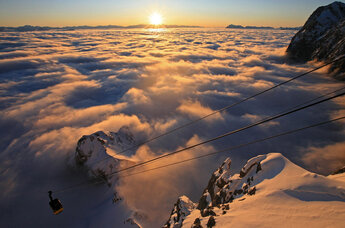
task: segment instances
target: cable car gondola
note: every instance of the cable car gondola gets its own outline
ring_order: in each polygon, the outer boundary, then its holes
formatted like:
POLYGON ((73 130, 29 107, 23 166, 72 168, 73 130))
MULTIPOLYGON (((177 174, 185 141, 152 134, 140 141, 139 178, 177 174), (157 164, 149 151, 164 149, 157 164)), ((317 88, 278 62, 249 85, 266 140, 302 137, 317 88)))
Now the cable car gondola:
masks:
POLYGON ((63 207, 59 199, 53 199, 52 196, 52 191, 50 191, 48 192, 50 200, 49 204, 52 209, 54 214, 56 215, 62 212, 63 211, 63 207))

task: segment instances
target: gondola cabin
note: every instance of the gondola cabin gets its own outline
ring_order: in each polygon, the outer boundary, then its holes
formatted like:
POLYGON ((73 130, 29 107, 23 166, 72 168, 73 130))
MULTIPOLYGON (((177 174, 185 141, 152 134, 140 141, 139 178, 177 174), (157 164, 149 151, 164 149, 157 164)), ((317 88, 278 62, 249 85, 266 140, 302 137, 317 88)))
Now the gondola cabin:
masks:
POLYGON ((50 191, 48 192, 50 200, 49 204, 52 209, 54 214, 56 215, 62 212, 63 211, 63 207, 59 199, 53 199, 52 196, 52 191, 50 191))

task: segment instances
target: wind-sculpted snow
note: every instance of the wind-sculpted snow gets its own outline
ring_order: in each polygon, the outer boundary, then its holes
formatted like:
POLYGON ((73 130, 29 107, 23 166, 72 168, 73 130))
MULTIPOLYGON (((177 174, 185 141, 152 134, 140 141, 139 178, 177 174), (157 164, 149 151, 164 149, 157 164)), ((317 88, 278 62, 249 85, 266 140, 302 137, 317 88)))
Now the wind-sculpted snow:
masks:
MULTIPOLYGON (((198 29, 124 30, 84 30, 74 31, 0 32, 0 167, 1 172, 0 186, 3 190, 0 199, 0 226, 50 226, 49 208, 43 198, 47 191, 64 188, 89 179, 85 175, 67 165, 67 161, 74 153, 78 140, 84 135, 90 135, 96 132, 117 132, 122 126, 128 126, 138 143, 247 97, 312 68, 311 64, 290 65, 283 55, 295 31, 278 30, 198 29)), ((244 126, 342 86, 341 82, 334 81, 325 75, 325 69, 223 112, 176 133, 140 147, 135 152, 122 154, 138 162, 191 145, 244 126)), ((209 174, 224 157, 220 155, 209 159, 200 160, 140 175, 122 178, 117 187, 125 206, 136 212, 135 220, 145 220, 147 227, 160 226, 164 223, 177 196, 185 194, 196 200, 209 174)), ((327 174, 345 164, 345 157, 342 151, 344 140, 344 126, 341 122, 329 125, 231 152, 234 169, 240 169, 238 164, 256 155, 269 151, 278 151, 306 168, 327 174), (328 162, 316 166, 324 157, 328 162), (327 155, 320 152, 322 147, 328 150, 327 155)), ((287 130, 344 115, 344 98, 335 100, 215 142, 132 171, 140 171, 232 146, 287 130)), ((101 219, 108 221, 104 216, 95 217, 82 224, 75 224, 74 217, 87 218, 108 195, 93 196, 87 191, 102 192, 102 186, 83 186, 58 197, 68 204, 60 221, 60 226, 82 227, 97 223, 101 219)), ((112 219, 115 227, 124 221, 112 219)))

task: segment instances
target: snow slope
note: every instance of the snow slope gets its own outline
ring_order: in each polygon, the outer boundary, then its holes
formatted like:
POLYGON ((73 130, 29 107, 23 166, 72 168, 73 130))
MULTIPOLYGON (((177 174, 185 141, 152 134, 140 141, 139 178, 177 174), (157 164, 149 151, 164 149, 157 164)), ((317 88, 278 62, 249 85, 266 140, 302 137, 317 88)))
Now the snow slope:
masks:
MULTIPOLYGON (((345 183, 344 178, 337 178, 337 175, 332 175, 328 177, 309 172, 291 162, 279 153, 272 153, 265 155, 261 155, 253 158, 248 161, 239 174, 231 175, 230 170, 231 159, 227 159, 218 170, 214 172, 197 206, 181 208, 184 214, 177 215, 175 209, 165 227, 191 227, 198 218, 202 227, 206 227, 211 217, 215 219, 216 227, 300 227, 304 226, 319 227, 344 227, 345 221, 345 183), (174 218, 180 217, 178 221, 174 222, 174 218)), ((188 197, 183 197, 184 201, 189 201, 188 197)), ((192 205, 190 201, 188 205, 192 205)))

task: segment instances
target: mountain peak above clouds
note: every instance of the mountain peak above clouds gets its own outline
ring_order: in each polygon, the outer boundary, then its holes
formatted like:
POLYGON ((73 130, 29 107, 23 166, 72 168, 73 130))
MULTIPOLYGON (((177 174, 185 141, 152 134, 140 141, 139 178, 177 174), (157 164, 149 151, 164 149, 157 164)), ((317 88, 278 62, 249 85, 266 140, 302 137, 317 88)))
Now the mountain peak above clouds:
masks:
MULTIPOLYGON (((341 56, 345 55, 345 4, 341 2, 334 2, 330 5, 320 7, 314 11, 302 28, 292 39, 290 45, 288 46, 287 53, 289 57, 295 60, 303 62, 313 60, 315 59, 319 61, 331 61, 341 56)), ((344 73, 345 71, 345 61, 344 59, 332 65, 331 72, 334 72, 336 77, 340 79, 345 79, 344 73)))
POLYGON ((136 142, 134 136, 128 127, 124 126, 119 129, 118 132, 107 132, 99 131, 89 135, 85 135, 80 138, 77 144, 74 161, 77 166, 82 168, 88 173, 90 177, 100 179, 106 183, 109 187, 102 196, 94 196, 97 197, 103 197, 103 201, 98 206, 98 212, 104 216, 104 221, 101 219, 99 226, 102 227, 111 227, 114 221, 116 227, 131 228, 141 228, 140 223, 146 221, 147 219, 144 214, 137 210, 129 207, 124 202, 126 201, 125 196, 119 194, 118 189, 119 179, 120 177, 113 173, 119 170, 133 165, 137 163, 129 157, 135 154, 135 150, 129 149, 127 148, 135 148, 136 142), (126 149, 125 154, 119 154, 126 149))
POLYGON ((311 225, 315 227, 342 227, 343 216, 345 212, 345 181, 343 180, 326 177, 309 172, 294 164, 282 155, 278 153, 272 153, 265 155, 261 155, 250 159, 238 174, 230 175, 231 160, 229 158, 214 172, 197 205, 184 196, 184 201, 187 206, 181 207, 181 198, 177 202, 165 227, 207 227, 207 224, 215 223, 215 227, 244 227, 250 226, 281 227, 285 225, 291 227, 296 227, 304 225, 311 225))
MULTIPOLYGON (((122 167, 132 165, 135 163, 126 157, 117 154, 120 152, 135 145, 135 140, 133 135, 130 131, 128 127, 121 127, 118 132, 112 132, 106 133, 102 131, 96 132, 90 135, 85 135, 79 139, 76 149, 75 158, 76 163, 86 168, 91 176, 98 178, 101 178, 108 182, 108 184, 111 184, 113 177, 111 174, 122 167)), ((129 150, 125 154, 134 154, 134 151, 129 150)))

